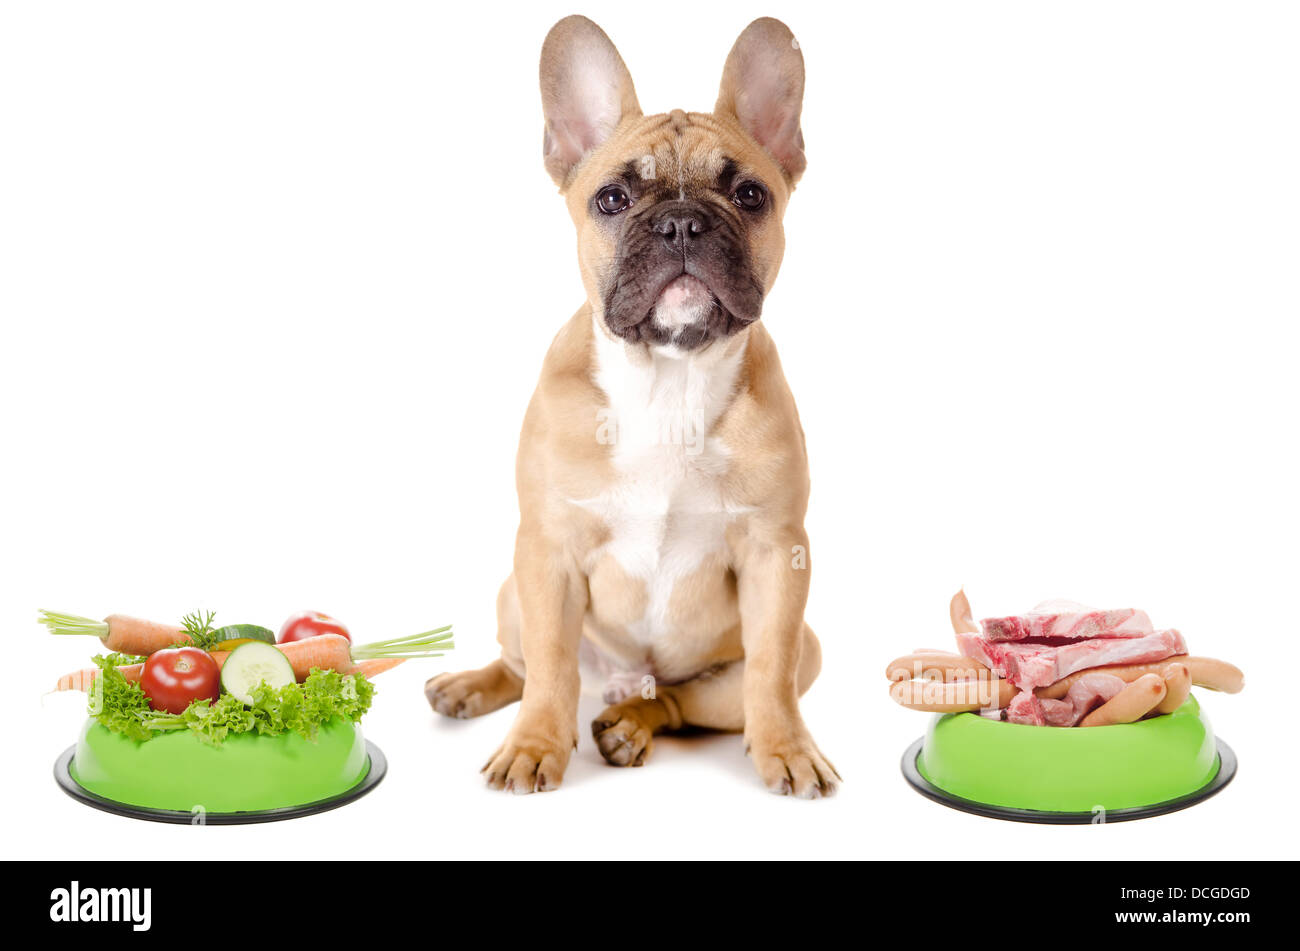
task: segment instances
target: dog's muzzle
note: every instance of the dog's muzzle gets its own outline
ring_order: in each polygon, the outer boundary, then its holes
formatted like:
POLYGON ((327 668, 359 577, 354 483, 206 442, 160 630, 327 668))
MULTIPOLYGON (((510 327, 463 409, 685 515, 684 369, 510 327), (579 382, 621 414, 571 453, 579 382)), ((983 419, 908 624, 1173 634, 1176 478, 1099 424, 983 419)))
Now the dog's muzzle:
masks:
POLYGON ((746 235, 739 223, 705 202, 678 199, 658 202, 640 216, 629 218, 620 239, 609 291, 605 295, 605 319, 611 331, 625 340, 694 350, 718 338, 732 335, 761 317, 763 289, 752 273, 746 235))

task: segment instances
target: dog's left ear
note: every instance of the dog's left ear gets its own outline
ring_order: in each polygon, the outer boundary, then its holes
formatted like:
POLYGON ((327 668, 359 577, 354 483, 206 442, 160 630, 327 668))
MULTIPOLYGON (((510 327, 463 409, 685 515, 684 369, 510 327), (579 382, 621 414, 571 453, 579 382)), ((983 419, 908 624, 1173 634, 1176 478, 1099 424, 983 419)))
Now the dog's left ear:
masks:
POLYGON ((715 114, 733 115, 745 130, 779 162, 793 184, 807 167, 800 119, 804 85, 804 64, 798 42, 785 24, 773 18, 759 18, 752 23, 740 34, 725 63, 715 114))

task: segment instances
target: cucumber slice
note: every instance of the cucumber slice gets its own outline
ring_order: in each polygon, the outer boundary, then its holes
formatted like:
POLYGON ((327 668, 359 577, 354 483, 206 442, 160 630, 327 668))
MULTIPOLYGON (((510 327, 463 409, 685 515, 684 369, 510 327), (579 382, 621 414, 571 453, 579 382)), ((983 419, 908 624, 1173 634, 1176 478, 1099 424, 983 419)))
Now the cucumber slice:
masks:
POLYGON ((258 641, 241 645, 231 652, 222 667, 221 684, 224 690, 245 704, 252 704, 252 690, 264 682, 274 689, 296 682, 293 668, 287 657, 276 647, 258 641))
POLYGON ((214 641, 218 642, 245 639, 260 641, 269 644, 276 644, 275 634, 269 629, 253 624, 234 624, 222 627, 214 632, 214 641))

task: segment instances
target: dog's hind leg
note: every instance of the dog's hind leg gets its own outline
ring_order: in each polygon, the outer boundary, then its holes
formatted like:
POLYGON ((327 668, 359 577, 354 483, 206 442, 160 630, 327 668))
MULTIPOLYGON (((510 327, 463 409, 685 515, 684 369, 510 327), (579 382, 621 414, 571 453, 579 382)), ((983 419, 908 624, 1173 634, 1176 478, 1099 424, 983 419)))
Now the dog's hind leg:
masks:
MULTIPOLYGON (((636 697, 608 707, 592 723, 593 735, 601 754, 612 766, 642 766, 653 747, 652 735, 689 726, 736 733, 744 729, 743 702, 744 660, 723 666, 684 683, 656 687, 654 698, 636 697)), ((805 623, 797 676, 798 693, 804 694, 821 671, 820 642, 805 623)))
POLYGON ((519 701, 522 697, 524 669, 519 637, 519 610, 513 575, 503 585, 497 598, 498 640, 502 648, 501 656, 483 668, 461 672, 439 674, 425 683, 425 694, 432 708, 439 713, 452 718, 469 718, 482 715, 519 701))

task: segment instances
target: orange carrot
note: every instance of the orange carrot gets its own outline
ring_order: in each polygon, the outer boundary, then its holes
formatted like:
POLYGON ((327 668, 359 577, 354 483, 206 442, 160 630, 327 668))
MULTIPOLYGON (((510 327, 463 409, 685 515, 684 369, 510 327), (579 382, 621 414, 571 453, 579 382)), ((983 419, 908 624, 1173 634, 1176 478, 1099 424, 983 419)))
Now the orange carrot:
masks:
MULTIPOLYGON (((294 642, 287 642, 276 646, 290 661, 299 682, 304 681, 313 668, 332 669, 344 673, 359 673, 368 678, 372 678, 403 663, 407 657, 383 657, 353 661, 349 653, 343 650, 334 642, 306 647, 297 646, 322 638, 345 639, 338 635, 326 634, 294 642)), ((229 654, 213 651, 212 655, 221 666, 229 654)))
POLYGON ((118 653, 145 656, 177 643, 190 640, 181 627, 120 615, 112 615, 100 621, 73 615, 42 611, 38 622, 46 625, 52 634, 65 635, 91 634, 98 637, 109 650, 118 653))
MULTIPOLYGON (((79 690, 84 692, 88 690, 101 671, 98 667, 92 667, 79 670, 59 677, 55 691, 79 690)), ((140 664, 121 666, 115 668, 129 682, 138 682, 141 678, 145 664, 140 664)), ((230 652, 209 652, 221 668, 230 652)))
POLYGON ((61 676, 58 680, 54 689, 58 691, 66 691, 70 690, 87 691, 98 674, 98 668, 83 668, 83 669, 61 676))
POLYGON ((351 655, 351 645, 347 638, 337 634, 321 634, 295 641, 282 643, 276 646, 289 659, 299 683, 305 680, 312 668, 331 669, 345 674, 354 672, 356 668, 351 655))
POLYGON ((369 679, 403 663, 406 658, 378 658, 362 660, 356 663, 357 671, 369 679))
MULTIPOLYGON (((372 678, 403 663, 408 658, 404 656, 376 656, 353 661, 349 642, 339 635, 325 634, 298 641, 275 645, 289 659, 299 683, 304 681, 314 667, 337 670, 342 673, 359 673, 368 678, 372 678)), ((72 672, 59 678, 55 691, 88 691, 100 672, 99 668, 93 667, 72 672)), ((115 668, 130 682, 138 682, 143 674, 144 663, 115 668)), ((220 669, 230 655, 230 651, 210 651, 211 655, 220 669)), ((357 650, 365 651, 371 648, 363 647, 357 650)))
MULTIPOLYGON (((60 677, 55 688, 56 692, 73 690, 87 692, 100 673, 100 668, 92 667, 79 670, 60 677)), ((145 664, 140 664, 121 666, 115 668, 129 682, 138 682, 141 678, 145 664)), ((224 663, 230 652, 211 652, 211 656, 217 662, 219 669, 224 663)))
POLYGON ((145 620, 122 615, 111 615, 104 619, 109 628, 104 643, 107 648, 118 653, 146 656, 177 643, 188 641, 190 637, 178 626, 145 620))
MULTIPOLYGON (((56 691, 66 691, 71 690, 88 691, 100 672, 99 668, 93 667, 79 670, 60 677, 55 688, 56 691)), ((144 664, 135 664, 116 668, 129 682, 138 682, 143 671, 144 664)))
MULTIPOLYGON (((325 634, 276 645, 289 661, 299 682, 303 682, 314 668, 372 675, 384 672, 413 657, 435 657, 452 648, 450 626, 418 634, 355 646, 345 637, 335 634, 325 634)), ((54 635, 93 634, 115 653, 145 656, 172 645, 191 641, 190 630, 207 629, 212 618, 187 617, 185 626, 180 627, 114 614, 102 621, 43 610, 39 619, 54 635)), ((58 683, 57 690, 86 690, 96 677, 98 669, 89 668, 63 676, 58 683)), ((131 680, 138 680, 143 665, 118 668, 131 680)), ((220 667, 230 652, 210 651, 220 667)))
POLYGON ((414 657, 435 657, 452 648, 450 628, 446 627, 415 635, 355 646, 338 634, 324 634, 276 645, 289 659, 299 681, 303 681, 313 668, 332 669, 343 673, 366 672, 362 665, 369 663, 376 674, 397 665, 391 663, 381 666, 376 661, 398 661, 414 657))

